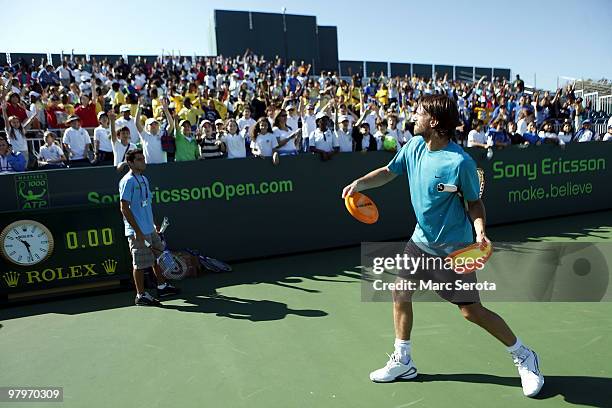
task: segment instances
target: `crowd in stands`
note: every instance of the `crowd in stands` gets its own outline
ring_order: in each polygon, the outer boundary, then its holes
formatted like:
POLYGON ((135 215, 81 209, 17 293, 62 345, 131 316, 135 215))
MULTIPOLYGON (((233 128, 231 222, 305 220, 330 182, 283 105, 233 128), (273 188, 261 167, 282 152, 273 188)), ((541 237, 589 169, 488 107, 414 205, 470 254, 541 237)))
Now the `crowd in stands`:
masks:
POLYGON ((429 79, 414 76, 388 77, 383 73, 366 78, 355 75, 343 78, 335 72, 311 73, 311 65, 293 62, 287 66, 280 58, 268 61, 247 51, 244 55, 233 58, 209 57, 193 61, 186 57, 166 56, 151 62, 139 57, 130 65, 120 58, 114 65, 105 60, 66 57, 58 68, 43 61, 22 62, 2 68, 0 130, 0 173, 40 168, 77 167, 95 165, 121 165, 127 152, 138 147, 142 148, 148 164, 193 160, 233 159, 251 156, 269 158, 276 164, 283 155, 317 154, 325 161, 342 152, 384 150, 397 151, 414 136, 412 118, 420 96, 445 92, 456 100, 462 123, 457 129, 455 141, 467 147, 500 148, 511 145, 558 144, 612 140, 612 117, 608 122, 608 133, 598 134, 590 127, 594 113, 591 105, 576 97, 571 85, 552 93, 526 90, 518 74, 515 80, 482 77, 478 82, 458 81, 439 76, 429 79), (37 151, 29 147, 28 137, 42 135, 45 141, 37 151))

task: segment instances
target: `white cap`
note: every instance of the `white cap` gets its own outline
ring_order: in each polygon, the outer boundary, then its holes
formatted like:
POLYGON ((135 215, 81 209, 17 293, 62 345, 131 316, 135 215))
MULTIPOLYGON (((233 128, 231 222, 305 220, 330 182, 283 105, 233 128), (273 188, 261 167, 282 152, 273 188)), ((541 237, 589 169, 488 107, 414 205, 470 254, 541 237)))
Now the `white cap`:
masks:
POLYGON ((130 112, 131 110, 130 106, 128 105, 122 105, 120 108, 120 112, 130 112))
POLYGON ((345 121, 349 121, 350 120, 348 115, 340 115, 338 119, 338 123, 341 123, 345 121))
POLYGON ((158 121, 154 118, 149 118, 145 121, 145 125, 151 125, 153 123, 158 123, 158 121))
POLYGON ((319 112, 318 112, 315 117, 316 120, 320 119, 324 117, 328 117, 328 115, 323 111, 319 112))

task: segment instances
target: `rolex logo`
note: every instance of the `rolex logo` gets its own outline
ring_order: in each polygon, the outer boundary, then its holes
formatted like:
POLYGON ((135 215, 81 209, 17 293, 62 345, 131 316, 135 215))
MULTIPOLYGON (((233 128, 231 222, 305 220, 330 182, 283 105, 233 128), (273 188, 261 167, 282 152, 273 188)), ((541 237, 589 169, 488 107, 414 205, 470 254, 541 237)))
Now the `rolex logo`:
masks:
POLYGON ((101 263, 106 273, 110 275, 114 274, 116 270, 117 263, 115 260, 109 259, 101 263))
POLYGON ((9 287, 12 288, 17 287, 20 274, 20 273, 12 271, 11 272, 7 272, 3 274, 4 279, 9 287))

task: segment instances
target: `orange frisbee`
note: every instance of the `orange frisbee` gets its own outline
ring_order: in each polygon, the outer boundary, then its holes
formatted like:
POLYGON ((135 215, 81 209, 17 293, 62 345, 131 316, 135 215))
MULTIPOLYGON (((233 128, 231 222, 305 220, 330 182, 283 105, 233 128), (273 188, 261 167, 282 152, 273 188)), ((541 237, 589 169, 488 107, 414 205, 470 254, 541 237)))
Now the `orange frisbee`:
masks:
POLYGON ((357 192, 345 197, 345 205, 350 214, 359 221, 368 224, 372 224, 377 222, 379 215, 378 209, 373 201, 368 197, 361 193, 357 192))
POLYGON ((490 243, 483 244, 479 243, 475 243, 464 248, 455 251, 448 255, 447 258, 451 259, 453 263, 455 272, 459 274, 469 274, 482 267, 490 257, 493 251, 493 247, 490 243))

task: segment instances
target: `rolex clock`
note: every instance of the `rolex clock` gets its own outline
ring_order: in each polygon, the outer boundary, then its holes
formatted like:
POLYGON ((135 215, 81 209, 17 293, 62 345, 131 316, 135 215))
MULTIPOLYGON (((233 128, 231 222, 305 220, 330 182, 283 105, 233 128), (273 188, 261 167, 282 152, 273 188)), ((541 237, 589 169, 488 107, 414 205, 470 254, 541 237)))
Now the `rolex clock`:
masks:
POLYGON ((30 220, 18 220, 5 227, 0 234, 0 251, 2 256, 10 262, 17 265, 24 266, 35 265, 45 260, 52 254, 54 247, 54 240, 50 231, 46 226, 39 222, 30 220))

